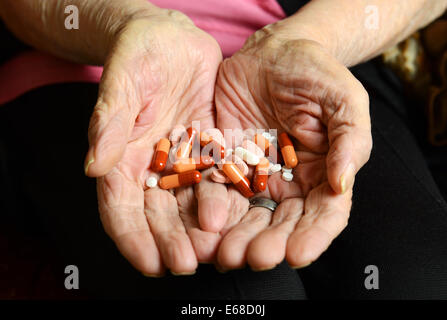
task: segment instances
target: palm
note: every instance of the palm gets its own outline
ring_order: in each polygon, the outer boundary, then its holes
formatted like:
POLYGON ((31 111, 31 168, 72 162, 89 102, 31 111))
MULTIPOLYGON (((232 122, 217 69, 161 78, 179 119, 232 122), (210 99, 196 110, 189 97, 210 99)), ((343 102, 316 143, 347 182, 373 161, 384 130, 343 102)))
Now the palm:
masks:
POLYGON ((333 61, 325 61, 326 57, 312 44, 292 43, 280 48, 251 48, 249 43, 245 49, 224 61, 219 72, 216 90, 217 124, 219 128, 266 129, 276 129, 280 132, 285 131, 294 137, 299 163, 294 170, 294 180, 290 182, 282 181, 280 172, 270 177, 267 190, 259 195, 271 198, 280 204, 272 218, 260 209, 249 211, 244 219, 250 222, 231 231, 223 242, 223 248, 220 254, 220 262, 230 268, 241 266, 245 258, 254 269, 263 269, 270 268, 279 263, 286 257, 291 266, 300 266, 305 265, 316 259, 328 246, 332 240, 346 225, 350 207, 351 191, 341 196, 335 193, 328 182, 327 160, 332 131, 328 133, 328 122, 331 106, 325 104, 324 99, 323 92, 328 95, 337 94, 330 92, 330 71, 325 65, 334 65, 333 61), (245 238, 245 246, 236 248, 241 252, 239 262, 229 257, 236 249, 229 241, 247 233, 251 235, 245 238), (258 215, 264 221, 254 226, 249 215, 258 215), (347 214, 339 214, 340 210, 347 214))
MULTIPOLYGON (((295 180, 291 183, 285 182, 277 174, 269 180, 269 187, 264 195, 269 195, 273 200, 280 202, 286 198, 295 197, 305 198, 310 190, 327 180, 326 171, 326 159, 328 148, 327 130, 321 118, 324 112, 321 106, 313 102, 316 98, 312 96, 313 87, 301 88, 294 86, 297 82, 307 80, 301 78, 300 74, 283 71, 281 65, 260 65, 267 62, 261 59, 255 60, 248 54, 239 53, 224 62, 221 69, 216 97, 218 110, 218 124, 219 128, 266 129, 275 129, 279 132, 285 131, 292 133, 296 140, 296 148, 300 160, 298 166, 294 171, 295 180), (233 101, 235 96, 246 103, 241 104, 233 101), (271 74, 259 74, 257 70, 265 70, 271 74), (265 83, 259 81, 260 77, 266 79, 265 83), (234 91, 228 90, 230 88, 238 88, 234 91)), ((290 65, 293 61, 281 61, 285 66, 290 65)), ((292 58, 289 54, 286 58, 292 58)))
MULTIPOLYGON (((113 165, 105 176, 98 179, 99 210, 105 229, 115 242, 123 255, 138 269, 148 274, 161 274, 165 266, 178 273, 188 273, 195 270, 197 263, 194 252, 179 214, 176 198, 170 191, 155 189, 145 190, 145 181, 150 173, 149 168, 155 146, 161 137, 167 137, 174 126, 180 124, 190 126, 193 121, 200 121, 201 128, 214 127, 213 99, 215 78, 221 58, 220 49, 212 38, 196 28, 178 28, 149 21, 137 21, 120 37, 105 69, 101 85, 100 99, 91 122, 91 131, 98 141, 95 148, 96 158, 90 169, 101 171, 98 164, 113 165), (102 120, 105 112, 112 114, 103 131, 95 129, 102 120), (172 48, 176 49, 176 54, 171 56, 172 48)), ((183 216, 193 215, 188 206, 179 200, 183 216)))

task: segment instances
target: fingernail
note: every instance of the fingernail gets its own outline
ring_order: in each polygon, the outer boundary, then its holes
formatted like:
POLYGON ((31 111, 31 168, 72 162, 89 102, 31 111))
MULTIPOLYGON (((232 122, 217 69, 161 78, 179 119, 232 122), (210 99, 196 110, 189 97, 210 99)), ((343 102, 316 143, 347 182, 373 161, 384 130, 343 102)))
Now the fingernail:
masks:
POLYGON ((272 266, 264 268, 251 268, 251 270, 255 272, 259 272, 271 270, 275 268, 277 266, 275 265, 273 266, 272 266))
POLYGON ((160 278, 164 276, 164 274, 152 274, 142 273, 143 276, 151 278, 160 278))
POLYGON ((182 276, 193 275, 197 272, 195 270, 191 272, 178 272, 180 273, 174 272, 171 270, 171 274, 175 276, 182 276))
POLYGON ((353 164, 351 163, 350 163, 340 178, 340 182, 342 193, 343 194, 347 191, 348 187, 350 187, 352 184, 354 179, 355 173, 355 169, 353 164))
POLYGON ((88 173, 88 171, 91 164, 94 163, 95 160, 94 159, 93 154, 86 163, 84 168, 85 174, 86 176, 88 173))
POLYGON ((302 269, 306 267, 307 267, 312 264, 312 261, 308 263, 303 265, 297 266, 289 266, 293 269, 302 269))

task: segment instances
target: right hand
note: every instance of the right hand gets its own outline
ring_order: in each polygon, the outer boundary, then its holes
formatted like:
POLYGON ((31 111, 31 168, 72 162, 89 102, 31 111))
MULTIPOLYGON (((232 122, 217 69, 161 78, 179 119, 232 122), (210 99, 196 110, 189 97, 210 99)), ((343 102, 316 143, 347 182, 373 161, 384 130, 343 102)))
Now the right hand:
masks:
MULTIPOLYGON (((182 124, 187 127, 195 120, 200 121, 202 128, 215 127, 213 105, 215 79, 222 58, 220 48, 213 38, 198 28, 183 14, 170 10, 161 10, 161 14, 129 20, 117 35, 106 62, 101 82, 97 104, 94 110, 89 129, 89 139, 90 147, 86 158, 85 171, 88 176, 97 178, 97 186, 100 217, 106 232, 113 240, 122 254, 137 269, 146 275, 161 276, 167 266, 174 274, 187 274, 194 273, 198 263, 195 250, 206 250, 210 244, 216 246, 214 233, 199 231, 193 218, 184 224, 182 219, 194 216, 190 198, 182 197, 178 200, 171 192, 157 188, 146 189, 145 184, 156 143, 163 137, 167 137, 175 125, 182 124), (194 246, 191 241, 200 238, 194 246), (192 240, 187 234, 192 230, 192 240)), ((199 207, 206 211, 210 203, 196 194, 199 207)))
POLYGON ((225 269, 241 268, 247 263, 255 270, 271 269, 286 259, 292 267, 303 267, 315 261, 347 224, 351 207, 351 198, 355 175, 369 158, 372 145, 368 94, 359 81, 319 43, 305 39, 284 39, 274 32, 274 26, 269 26, 254 34, 241 50, 223 62, 220 69, 216 86, 216 101, 218 129, 277 129, 278 133, 287 132, 294 141, 299 163, 295 168, 293 182, 284 182, 278 172, 269 178, 267 190, 257 196, 271 198, 279 204, 274 214, 264 208, 251 208, 224 236, 217 255, 219 265, 225 269))

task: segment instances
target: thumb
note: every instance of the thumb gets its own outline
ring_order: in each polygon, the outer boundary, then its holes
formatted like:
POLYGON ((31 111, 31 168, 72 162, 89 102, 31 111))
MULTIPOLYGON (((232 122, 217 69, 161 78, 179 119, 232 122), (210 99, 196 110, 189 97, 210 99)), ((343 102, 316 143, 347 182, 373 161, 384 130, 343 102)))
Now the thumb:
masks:
POLYGON ((138 104, 133 97, 129 96, 128 92, 133 92, 128 88, 123 88, 121 84, 132 83, 126 79, 120 79, 127 74, 112 72, 109 67, 109 71, 105 69, 100 86, 98 100, 93 112, 88 130, 89 144, 89 149, 85 161, 85 174, 90 177, 98 177, 106 175, 121 159, 124 153, 135 123, 139 111, 135 108, 138 104), (111 75, 118 73, 119 77, 111 75))
POLYGON ((327 125, 329 142, 329 149, 326 161, 328 181, 334 191, 338 193, 344 193, 353 185, 356 173, 369 159, 372 147, 371 127, 369 113, 369 99, 366 91, 357 91, 356 99, 349 99, 336 108, 334 113, 330 117, 327 125))

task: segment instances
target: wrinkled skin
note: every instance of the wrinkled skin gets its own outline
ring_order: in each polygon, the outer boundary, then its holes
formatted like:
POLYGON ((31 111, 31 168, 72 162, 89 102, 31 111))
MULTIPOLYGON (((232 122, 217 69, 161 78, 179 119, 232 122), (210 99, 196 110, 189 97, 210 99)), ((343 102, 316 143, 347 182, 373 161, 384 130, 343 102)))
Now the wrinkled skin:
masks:
MULTIPOLYGON (((120 251, 134 267, 149 276, 161 276, 168 267, 174 274, 187 274, 194 273, 198 263, 192 243, 179 214, 193 224, 186 224, 188 231, 197 225, 197 217, 189 203, 183 204, 181 198, 178 203, 174 194, 167 190, 145 188, 145 181, 150 173, 149 168, 155 146, 161 137, 166 137, 175 125, 180 124, 187 126, 194 120, 200 121, 202 128, 215 127, 214 88, 217 71, 222 58, 220 48, 213 38, 193 25, 191 21, 179 12, 168 11, 167 16, 144 18, 131 21, 121 30, 107 59, 100 87, 99 98, 92 117, 89 129, 90 148, 86 158, 86 174, 97 178, 97 187, 100 216, 106 232, 114 241, 120 251)), ((207 210, 207 202, 198 193, 194 201, 203 209, 207 210)), ((200 236, 206 239, 213 234, 199 232, 200 236)), ((214 243, 211 239, 205 243, 214 243)))
POLYGON ((214 39, 196 27, 182 14, 170 11, 169 16, 131 21, 120 32, 105 65, 98 101, 93 114, 89 131, 90 148, 86 158, 86 174, 98 178, 98 197, 100 216, 106 231, 133 266, 148 276, 161 276, 167 267, 173 274, 190 274, 195 272, 198 262, 213 262, 222 270, 244 267, 247 261, 254 270, 271 269, 285 258, 292 266, 299 267, 314 261, 346 225, 349 214, 354 174, 368 159, 371 146, 367 94, 355 78, 341 65, 318 45, 309 41, 283 41, 266 36, 262 30, 252 37, 243 49, 221 65, 220 49, 214 39), (221 129, 274 128, 286 131, 295 138, 300 162, 295 171, 295 181, 291 183, 282 182, 280 174, 270 177, 268 189, 263 195, 281 203, 272 217, 271 211, 261 208, 248 209, 248 200, 232 187, 212 182, 209 176, 214 168, 202 172, 202 182, 196 186, 167 191, 156 188, 148 190, 144 185, 156 143, 179 124, 189 127, 194 120, 201 121, 201 129, 217 127, 221 129), (217 124, 215 118, 214 102, 217 108, 217 124))
POLYGON ((274 267, 285 258, 292 267, 303 267, 315 260, 329 246, 331 242, 347 225, 351 205, 352 189, 355 174, 369 158, 372 143, 370 131, 369 102, 366 91, 347 69, 315 42, 305 40, 287 41, 272 37, 267 30, 261 30, 251 37, 243 49, 230 58, 225 60, 220 68, 216 88, 215 100, 217 111, 217 124, 220 129, 243 128, 274 128, 279 132, 286 131, 294 140, 299 163, 295 169, 293 182, 286 182, 281 179, 281 172, 270 177, 267 190, 258 195, 274 199, 279 205, 273 215, 267 208, 253 208, 245 214, 239 214, 241 221, 225 234, 217 254, 217 261, 222 269, 242 268, 247 262, 255 270, 266 270, 274 267))

